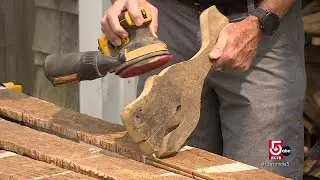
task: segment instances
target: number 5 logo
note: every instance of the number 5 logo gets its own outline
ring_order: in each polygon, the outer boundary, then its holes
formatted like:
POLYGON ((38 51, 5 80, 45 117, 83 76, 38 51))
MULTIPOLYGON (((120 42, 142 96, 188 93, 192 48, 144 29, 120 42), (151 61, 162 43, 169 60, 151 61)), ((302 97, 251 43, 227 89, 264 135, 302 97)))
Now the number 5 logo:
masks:
POLYGON ((283 141, 277 140, 279 141, 269 140, 269 150, 270 154, 275 155, 273 156, 277 156, 281 154, 282 147, 283 145, 283 141))

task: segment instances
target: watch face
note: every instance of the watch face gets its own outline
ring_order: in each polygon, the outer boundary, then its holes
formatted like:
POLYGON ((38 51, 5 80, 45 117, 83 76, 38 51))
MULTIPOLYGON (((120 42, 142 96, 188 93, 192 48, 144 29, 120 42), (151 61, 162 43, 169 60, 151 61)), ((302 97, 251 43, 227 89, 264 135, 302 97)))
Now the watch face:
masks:
POLYGON ((271 35, 277 31, 279 27, 280 23, 279 17, 276 15, 272 13, 267 13, 265 17, 263 18, 262 23, 263 28, 264 32, 270 35, 271 35))

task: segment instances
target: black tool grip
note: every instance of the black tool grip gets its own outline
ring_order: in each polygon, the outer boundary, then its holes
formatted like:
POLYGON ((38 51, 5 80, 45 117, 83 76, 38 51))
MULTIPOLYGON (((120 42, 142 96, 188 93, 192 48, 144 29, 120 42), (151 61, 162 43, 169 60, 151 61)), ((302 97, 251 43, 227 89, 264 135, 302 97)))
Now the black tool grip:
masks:
POLYGON ((46 59, 43 66, 46 78, 51 81, 53 85, 57 85, 75 82, 79 82, 85 80, 93 80, 105 76, 105 74, 101 74, 98 67, 98 60, 102 54, 98 51, 89 51, 87 52, 58 54, 49 55, 46 59))

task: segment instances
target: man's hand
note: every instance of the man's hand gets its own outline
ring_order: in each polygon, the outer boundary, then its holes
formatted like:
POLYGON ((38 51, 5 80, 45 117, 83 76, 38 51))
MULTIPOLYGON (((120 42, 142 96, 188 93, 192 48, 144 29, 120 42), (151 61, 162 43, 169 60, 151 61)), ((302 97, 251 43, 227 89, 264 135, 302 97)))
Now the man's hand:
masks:
POLYGON ((243 71, 249 69, 252 60, 256 54, 257 47, 260 40, 262 36, 262 32, 259 26, 259 22, 257 18, 253 16, 249 16, 241 22, 231 23, 228 25, 221 31, 217 42, 211 52, 209 56, 212 63, 218 68, 229 71, 243 71))
POLYGON ((152 14, 152 21, 150 25, 151 32, 152 32, 155 37, 157 35, 156 34, 158 26, 158 13, 157 8, 156 8, 145 0, 115 0, 114 4, 106 11, 101 21, 101 29, 102 31, 107 37, 113 45, 117 46, 121 45, 121 38, 125 38, 128 36, 128 32, 122 27, 121 26, 118 17, 121 13, 123 11, 127 9, 129 13, 134 22, 137 26, 141 26, 143 22, 143 18, 141 13, 139 9, 139 7, 143 7, 148 8, 151 10, 152 14))

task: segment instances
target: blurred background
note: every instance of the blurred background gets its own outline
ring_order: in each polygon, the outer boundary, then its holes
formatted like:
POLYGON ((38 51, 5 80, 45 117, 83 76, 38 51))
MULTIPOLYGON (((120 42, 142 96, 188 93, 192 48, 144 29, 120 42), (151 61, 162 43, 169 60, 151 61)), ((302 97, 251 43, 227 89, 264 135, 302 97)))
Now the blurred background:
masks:
MULTIPOLYGON (((114 123, 121 124, 119 115, 122 108, 135 98, 137 78, 120 79, 112 74, 100 79, 88 82, 82 82, 78 84, 53 87, 45 77, 42 68, 43 61, 47 55, 59 52, 73 52, 93 50, 97 50, 97 38, 102 35, 100 29, 100 20, 104 12, 111 4, 111 0, 96 0, 92 1, 86 0, 0 0, 0 82, 11 82, 22 85, 23 93, 54 103, 58 105, 114 123)), ((305 55, 307 78, 307 86, 305 108, 303 120, 305 127, 305 169, 306 179, 313 179, 320 178, 320 147, 319 143, 320 121, 320 0, 302 0, 303 7, 302 12, 306 38, 305 45, 305 55)))

